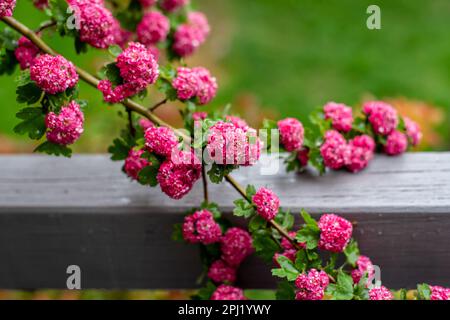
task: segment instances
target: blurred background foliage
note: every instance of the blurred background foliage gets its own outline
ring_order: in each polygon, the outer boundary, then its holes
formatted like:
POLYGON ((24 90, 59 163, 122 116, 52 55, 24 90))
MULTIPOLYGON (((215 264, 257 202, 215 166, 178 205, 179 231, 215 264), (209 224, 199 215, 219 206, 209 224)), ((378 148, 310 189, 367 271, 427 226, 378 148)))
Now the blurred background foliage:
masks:
MULTIPOLYGON (((382 29, 374 31, 366 29, 367 7, 375 2, 370 0, 193 0, 195 7, 207 13, 212 27, 212 36, 196 55, 186 62, 190 65, 202 65, 212 70, 219 80, 220 88, 218 97, 207 109, 220 108, 231 102, 234 112, 244 117, 254 126, 258 126, 263 117, 276 118, 294 116, 305 122, 311 110, 331 100, 357 106, 369 98, 386 99, 395 105, 404 115, 408 115, 420 123, 426 135, 421 150, 441 150, 450 148, 450 127, 449 123, 450 105, 449 93, 450 83, 450 45, 449 28, 450 0, 376 0, 382 11, 382 29)), ((125 123, 116 113, 123 109, 119 106, 112 107, 103 103, 100 94, 82 83, 81 97, 89 100, 84 135, 74 147, 76 152, 105 152, 108 145, 125 123)), ((16 123, 15 114, 20 107, 15 101, 14 77, 1 77, 0 82, 0 153, 31 152, 34 147, 33 142, 13 134, 12 129, 16 123)), ((55 35, 47 35, 46 40, 57 50, 94 74, 110 58, 104 53, 91 48, 87 54, 75 56, 72 39, 62 39, 55 35)), ((18 1, 15 17, 35 29, 46 16, 32 7, 31 0, 18 1)), ((176 109, 166 105, 157 112, 166 120, 181 125, 176 109)), ((149 105, 161 97, 152 91, 145 103, 149 105)))

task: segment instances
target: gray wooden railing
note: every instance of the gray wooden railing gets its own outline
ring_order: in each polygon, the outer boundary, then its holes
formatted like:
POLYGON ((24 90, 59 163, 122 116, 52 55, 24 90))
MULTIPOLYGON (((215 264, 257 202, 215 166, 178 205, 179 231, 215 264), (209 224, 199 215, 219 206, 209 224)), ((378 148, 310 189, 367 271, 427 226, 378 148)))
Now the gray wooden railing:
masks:
MULTIPOLYGON (((82 288, 193 288, 201 269, 196 247, 173 242, 170 238, 173 224, 181 222, 183 212, 202 201, 201 183, 197 184, 196 189, 182 201, 174 201, 161 194, 158 189, 149 189, 129 181, 120 171, 121 163, 113 163, 104 155, 75 156, 72 160, 33 155, 29 156, 0 156, 0 288, 66 288, 67 265, 78 265, 82 268, 82 288)), ((366 171, 356 175, 343 172, 331 172, 321 178, 311 173, 287 174, 282 167, 280 173, 273 176, 260 176, 258 167, 242 169, 234 175, 238 181, 273 188, 280 196, 283 206, 297 213, 302 207, 313 213, 336 212, 357 223, 355 234, 362 251, 381 267, 383 284, 393 288, 412 287, 419 281, 450 286, 450 153, 415 153, 396 158, 378 156, 366 171)), ((274 284, 269 268, 256 258, 250 258, 239 270, 242 287, 267 288, 274 284)), ((223 211, 230 214, 233 200, 239 195, 228 185, 211 186, 211 199, 219 203, 223 211)))

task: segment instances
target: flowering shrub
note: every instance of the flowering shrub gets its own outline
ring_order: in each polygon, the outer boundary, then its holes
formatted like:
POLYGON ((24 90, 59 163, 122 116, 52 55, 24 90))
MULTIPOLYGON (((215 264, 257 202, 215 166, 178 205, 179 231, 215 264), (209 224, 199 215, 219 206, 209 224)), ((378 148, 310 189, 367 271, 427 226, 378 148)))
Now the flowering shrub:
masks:
MULTIPOLYGON (((105 102, 123 104, 127 125, 109 148, 112 160, 123 161, 123 171, 133 180, 145 186, 155 187, 159 184, 161 191, 171 198, 180 199, 188 194, 199 179, 203 181, 204 203, 186 213, 184 222, 175 226, 174 239, 199 246, 207 282, 195 298, 219 300, 245 300, 245 291, 235 286, 238 268, 249 255, 256 254, 273 267, 272 275, 280 279, 277 298, 304 300, 339 299, 391 300, 395 298, 388 288, 373 284, 375 269, 369 258, 360 254, 357 243, 352 237, 354 223, 334 214, 325 214, 317 221, 305 211, 301 212, 304 224, 294 229, 294 216, 281 208, 279 196, 265 186, 257 190, 252 184, 243 189, 229 174, 241 166, 252 166, 259 160, 262 149, 271 147, 273 140, 264 141, 243 119, 223 113, 209 114, 199 109, 216 97, 218 82, 205 67, 174 66, 173 62, 192 54, 207 40, 211 28, 206 17, 202 12, 190 11, 189 0, 132 0, 124 6, 114 6, 114 11, 102 0, 64 0, 34 1, 37 8, 45 8, 50 20, 36 34, 11 17, 16 1, 0 0, 0 17, 9 27, 1 32, 0 74, 11 74, 18 64, 22 70, 17 83, 17 102, 28 105, 17 113, 19 122, 13 131, 40 142, 35 151, 56 155, 71 156, 71 150, 68 146, 76 142, 83 132, 85 101, 78 99, 78 79, 102 91, 105 102), (103 79, 99 80, 52 50, 40 37, 49 27, 57 30, 60 36, 74 37, 77 54, 82 54, 88 45, 98 49, 108 49, 114 62, 107 63, 100 73, 103 79), (225 180, 243 196, 234 201, 234 215, 248 220, 248 230, 236 226, 220 212, 218 206, 208 199, 208 182, 219 183, 225 180), (153 111, 169 101, 179 101, 185 105, 181 112, 185 125, 184 131, 176 130, 158 118, 153 111), (137 102, 146 95, 150 85, 166 97, 149 109, 137 102), (196 139, 196 130, 202 133, 200 139, 196 139), (156 61, 169 61, 165 66, 156 61)), ((357 172, 367 167, 377 151, 395 156, 420 143, 422 136, 419 126, 408 118, 402 118, 392 106, 382 101, 365 102, 360 113, 343 104, 331 102, 310 116, 312 127, 305 127, 298 119, 290 118, 277 122, 266 120, 264 128, 276 130, 280 138, 288 170, 301 170, 310 165, 323 174, 327 169, 357 172)), ((422 284, 417 287, 417 299, 450 300, 450 289, 422 284)))

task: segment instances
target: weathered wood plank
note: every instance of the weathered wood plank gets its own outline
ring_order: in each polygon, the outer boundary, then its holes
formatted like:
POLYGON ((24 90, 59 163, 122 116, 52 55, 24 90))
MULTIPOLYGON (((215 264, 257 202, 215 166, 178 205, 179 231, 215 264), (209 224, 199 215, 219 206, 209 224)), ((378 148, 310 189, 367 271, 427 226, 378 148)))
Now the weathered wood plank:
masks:
MULTIPOLYGON (((0 254, 3 258, 0 267, 0 288, 64 288, 66 280, 65 268, 72 263, 82 267, 82 286, 86 288, 192 288, 200 271, 198 256, 195 247, 174 243, 170 239, 172 224, 182 221, 182 212, 200 203, 202 194, 200 183, 186 199, 176 202, 162 195, 159 190, 145 188, 129 181, 120 171, 120 164, 111 162, 106 156, 76 156, 71 160, 37 156, 0 156, 0 254)), ((355 233, 364 254, 369 255, 382 269, 382 281, 390 287, 412 287, 417 281, 450 285, 450 169, 450 153, 416 153, 397 158, 377 157, 366 171, 356 175, 343 172, 331 172, 322 178, 308 172, 300 175, 283 173, 283 168, 274 176, 260 176, 260 166, 244 169, 234 175, 240 182, 273 188, 280 196, 284 207, 297 211, 304 208, 316 214, 324 212, 336 212, 358 222, 355 233)), ((274 285, 269 269, 254 258, 244 264, 240 270, 244 286, 258 288, 274 285)), ((232 202, 238 195, 229 185, 211 187, 211 198, 220 204, 224 212, 231 213, 232 202)))

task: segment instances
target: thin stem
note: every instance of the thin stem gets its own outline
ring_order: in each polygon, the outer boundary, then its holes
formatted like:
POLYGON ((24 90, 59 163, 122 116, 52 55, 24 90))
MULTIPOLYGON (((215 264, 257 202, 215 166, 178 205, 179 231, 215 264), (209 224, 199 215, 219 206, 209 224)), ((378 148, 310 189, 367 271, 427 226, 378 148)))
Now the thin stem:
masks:
POLYGON ((50 20, 50 21, 45 22, 42 24, 40 26, 35 32, 35 33, 39 33, 43 31, 48 28, 50 28, 54 26, 56 26, 56 21, 54 21, 50 20))
POLYGON ((128 120, 129 130, 132 137, 135 137, 136 133, 136 129, 134 128, 133 121, 132 111, 131 110, 127 108, 126 110, 128 115, 128 120))
POLYGON ((206 173, 206 165, 204 164, 202 164, 202 179, 203 185, 204 201, 207 203, 209 203, 208 183, 206 173))
MULTIPOLYGON (((48 54, 57 55, 57 53, 42 40, 37 34, 27 27, 11 17, 2 17, 1 20, 6 24, 28 38, 32 42, 42 51, 48 54)), ((126 99, 122 103, 127 109, 135 112, 145 117, 154 123, 160 126, 164 126, 170 128, 187 142, 191 142, 191 137, 181 131, 176 129, 155 115, 152 110, 148 110, 141 105, 130 99, 126 99)), ((93 87, 97 88, 100 80, 88 72, 81 68, 75 66, 80 78, 93 87)), ((288 232, 274 221, 272 219, 269 223, 284 237, 290 241, 296 249, 301 249, 293 238, 289 236, 288 232)), ((230 175, 226 175, 225 179, 237 190, 240 195, 250 203, 251 202, 242 186, 239 185, 230 175)))
POLYGON ((168 100, 166 97, 165 99, 157 103, 149 109, 152 113, 153 112, 159 107, 167 103, 168 101, 168 100))

